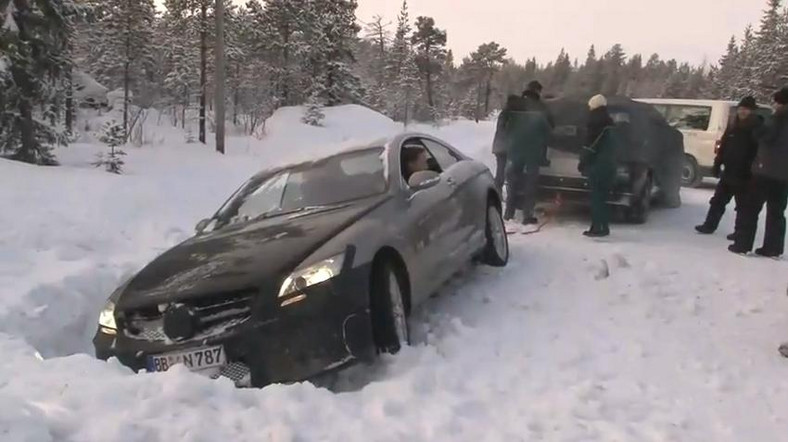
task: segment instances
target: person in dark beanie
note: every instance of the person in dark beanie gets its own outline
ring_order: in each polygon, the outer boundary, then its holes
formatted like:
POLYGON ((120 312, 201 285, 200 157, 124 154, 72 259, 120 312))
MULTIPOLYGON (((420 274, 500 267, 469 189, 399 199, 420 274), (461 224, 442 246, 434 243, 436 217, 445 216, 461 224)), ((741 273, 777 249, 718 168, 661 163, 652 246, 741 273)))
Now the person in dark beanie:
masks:
MULTIPOLYGON (((759 108, 756 101, 752 96, 746 96, 738 105, 735 118, 725 130, 714 162, 713 175, 720 179, 717 185, 704 223, 695 227, 696 231, 702 234, 711 234, 716 231, 730 201, 734 198, 738 212, 742 204, 742 198, 752 175, 751 170, 758 148, 758 142, 756 134, 763 122, 761 117, 754 112, 759 108)), ((735 232, 728 236, 732 241, 735 237, 735 232)))
POLYGON ((735 237, 735 243, 728 248, 731 252, 743 254, 752 250, 756 234, 759 216, 765 204, 767 211, 763 246, 755 251, 757 255, 768 257, 780 257, 784 252, 786 226, 785 211, 788 204, 788 86, 773 94, 774 113, 757 132, 759 146, 752 170, 753 175, 743 207, 739 211, 737 218, 738 228, 735 237))
POLYGON ((615 179, 616 165, 615 161, 616 143, 614 128, 615 124, 608 111, 606 98, 602 95, 596 95, 590 99, 588 105, 590 110, 587 127, 587 139, 581 155, 579 167, 581 173, 588 177, 588 181, 591 192, 591 207, 592 223, 590 229, 584 232, 585 237, 604 237, 610 234, 609 226, 610 216, 607 201, 615 179))
POLYGON ((536 81, 532 81, 528 85, 517 105, 517 109, 508 113, 505 125, 505 137, 507 160, 506 176, 507 186, 506 207, 504 217, 507 221, 513 219, 517 207, 523 211, 522 225, 526 225, 539 223, 534 214, 540 167, 545 163, 547 147, 551 134, 553 125, 553 120, 547 108, 541 100, 542 85, 536 81))

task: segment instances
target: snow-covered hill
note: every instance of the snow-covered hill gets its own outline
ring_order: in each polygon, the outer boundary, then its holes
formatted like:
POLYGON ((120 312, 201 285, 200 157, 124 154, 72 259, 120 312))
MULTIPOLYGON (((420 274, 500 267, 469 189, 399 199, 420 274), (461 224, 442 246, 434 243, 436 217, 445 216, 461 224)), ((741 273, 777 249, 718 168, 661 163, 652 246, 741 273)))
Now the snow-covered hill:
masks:
MULTIPOLYGON (((163 250, 189 236, 197 220, 213 212, 236 187, 255 171, 399 131, 402 126, 361 107, 329 108, 324 129, 301 125, 299 109, 282 109, 267 122, 265 138, 230 138, 227 156, 219 156, 208 146, 184 143, 184 133, 148 122, 151 145, 128 149, 126 175, 115 176, 89 166, 100 146, 82 143, 57 152, 63 167, 42 169, 0 159, 0 441, 312 441, 316 440, 377 441, 653 440, 782 441, 788 424, 788 362, 778 357, 775 347, 788 336, 787 263, 729 255, 723 236, 699 237, 691 229, 702 218, 710 190, 686 190, 682 209, 656 212, 647 226, 616 226, 611 240, 595 242, 580 237, 585 224, 582 213, 566 213, 539 235, 512 237, 512 263, 506 269, 472 268, 413 317, 415 345, 370 367, 357 367, 341 375, 338 393, 305 384, 271 386, 261 390, 236 390, 229 382, 211 381, 177 368, 161 375, 134 374, 117 363, 93 360, 91 341, 99 308, 117 283, 163 250)), ((493 124, 458 121, 440 129, 424 126, 411 129, 432 132, 489 164, 493 124)))

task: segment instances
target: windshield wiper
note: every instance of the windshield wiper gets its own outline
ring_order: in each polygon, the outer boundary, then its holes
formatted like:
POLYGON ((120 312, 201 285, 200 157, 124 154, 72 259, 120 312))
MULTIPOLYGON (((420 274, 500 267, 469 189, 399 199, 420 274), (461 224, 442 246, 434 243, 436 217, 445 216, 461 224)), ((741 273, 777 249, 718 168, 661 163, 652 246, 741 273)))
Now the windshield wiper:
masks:
POLYGON ((278 216, 292 215, 298 213, 316 211, 330 209, 334 209, 339 208, 344 206, 311 205, 313 206, 305 206, 288 210, 283 210, 280 208, 270 211, 260 215, 255 219, 266 219, 278 216))

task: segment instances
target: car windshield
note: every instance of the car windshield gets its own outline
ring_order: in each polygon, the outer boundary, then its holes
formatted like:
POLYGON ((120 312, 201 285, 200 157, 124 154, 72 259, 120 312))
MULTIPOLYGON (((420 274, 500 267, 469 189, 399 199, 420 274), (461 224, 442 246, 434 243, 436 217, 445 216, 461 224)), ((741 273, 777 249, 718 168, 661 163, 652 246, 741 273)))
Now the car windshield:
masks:
POLYGON ((259 218, 330 206, 379 194, 387 190, 382 157, 383 148, 375 148, 336 155, 328 158, 282 170, 274 174, 252 178, 233 195, 218 212, 214 229, 259 218))

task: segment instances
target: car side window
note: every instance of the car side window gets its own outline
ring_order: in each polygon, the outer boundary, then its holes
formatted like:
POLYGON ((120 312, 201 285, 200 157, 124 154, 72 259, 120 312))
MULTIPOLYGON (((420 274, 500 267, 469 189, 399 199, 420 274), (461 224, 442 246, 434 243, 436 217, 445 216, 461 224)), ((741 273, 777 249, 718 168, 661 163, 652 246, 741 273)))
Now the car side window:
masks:
POLYGON ((441 144, 428 139, 421 139, 422 142, 435 159, 442 170, 446 170, 453 165, 462 160, 463 159, 458 156, 449 148, 441 144))
POLYGON ((420 138, 413 138, 407 140, 402 144, 400 154, 400 163, 401 173, 404 183, 408 183, 411 173, 408 169, 407 162, 405 155, 406 151, 410 149, 424 152, 426 155, 427 168, 437 173, 442 173, 441 167, 440 167, 438 162, 430 150, 428 150, 420 138))

